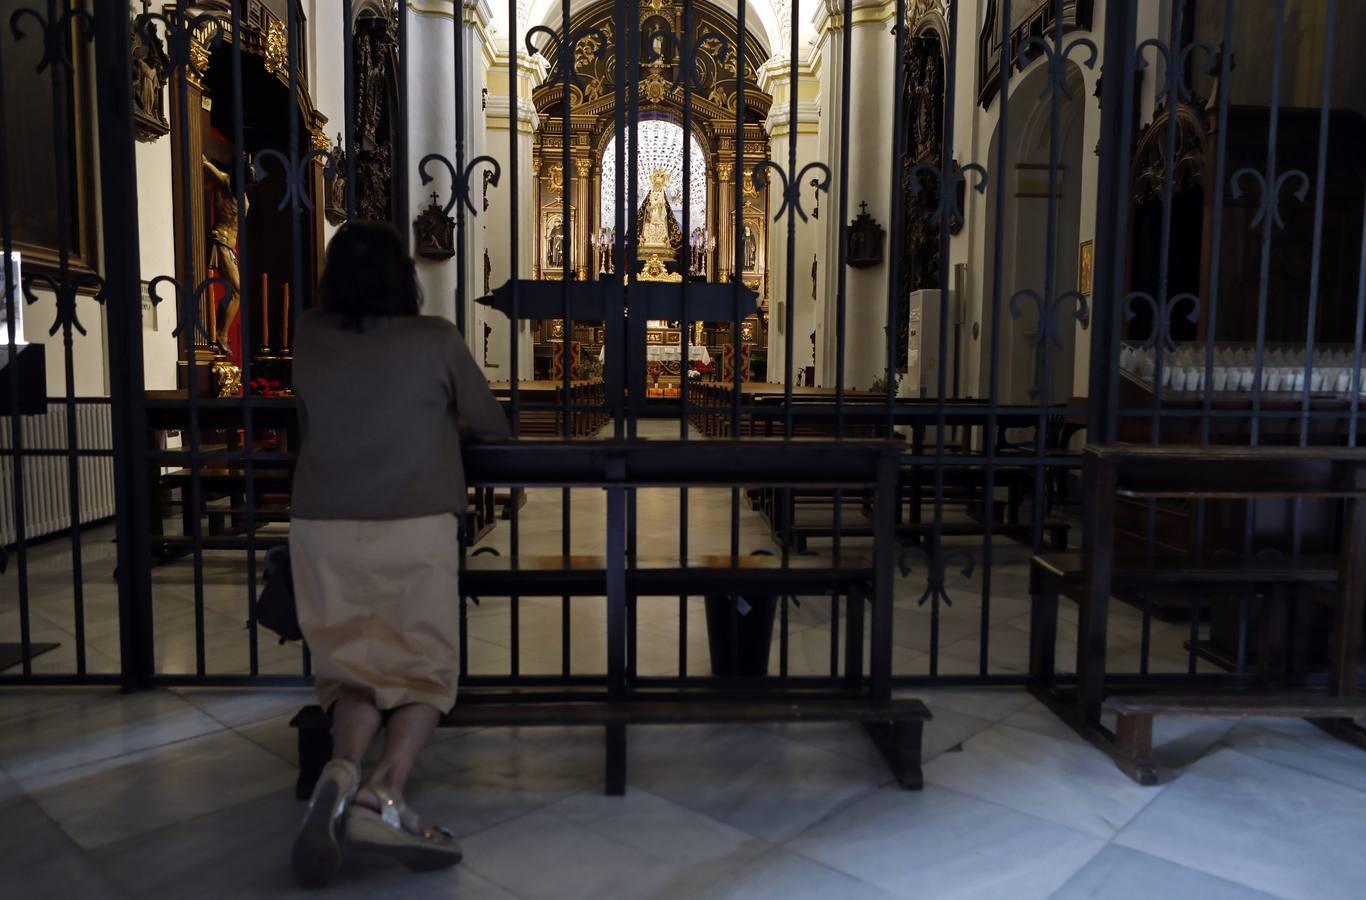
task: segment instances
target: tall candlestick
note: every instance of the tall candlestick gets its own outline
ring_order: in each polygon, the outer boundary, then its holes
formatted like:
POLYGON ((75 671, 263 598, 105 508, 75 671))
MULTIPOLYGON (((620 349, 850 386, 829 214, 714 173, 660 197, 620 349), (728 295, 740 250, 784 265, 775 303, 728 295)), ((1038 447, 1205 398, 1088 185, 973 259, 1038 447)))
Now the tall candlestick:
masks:
POLYGON ((269 292, 269 273, 262 273, 261 278, 261 346, 264 350, 269 351, 270 345, 269 306, 268 298, 269 292))
POLYGON ((283 288, 282 321, 282 349, 286 351, 290 348, 289 334, 290 328, 290 286, 286 283, 283 288))

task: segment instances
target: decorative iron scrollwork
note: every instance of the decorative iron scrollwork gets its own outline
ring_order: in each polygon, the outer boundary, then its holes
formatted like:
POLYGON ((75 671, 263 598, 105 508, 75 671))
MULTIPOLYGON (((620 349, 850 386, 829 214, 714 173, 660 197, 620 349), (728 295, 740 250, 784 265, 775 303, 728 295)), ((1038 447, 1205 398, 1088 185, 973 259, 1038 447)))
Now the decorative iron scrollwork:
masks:
POLYGON ((329 181, 335 177, 337 171, 335 162, 329 150, 312 149, 293 162, 282 152, 273 148, 267 148, 258 152, 250 167, 255 180, 264 180, 267 174, 263 161, 268 158, 278 159, 286 175, 286 188, 276 210, 284 210, 288 205, 296 212, 302 208, 310 211, 314 208, 312 200, 308 196, 306 175, 309 164, 318 159, 325 159, 324 178, 329 181))
POLYGON ((455 166, 447 157, 439 153, 431 153, 422 158, 418 165, 418 170, 421 182, 425 187, 435 179, 428 171, 429 164, 434 162, 439 163, 447 169, 451 183, 451 189, 448 202, 441 209, 442 215, 448 215, 458 202, 462 202, 472 215, 477 215, 478 211, 470 199, 471 179, 476 168, 484 163, 489 167, 483 171, 484 199, 483 207, 487 210, 487 189, 489 185, 498 186, 502 169, 497 160, 487 155, 481 155, 468 163, 463 173, 457 173, 455 166))
POLYGON ((1080 65, 1093 70, 1099 55, 1099 50, 1095 42, 1088 38, 1076 38, 1062 48, 1060 52, 1043 37, 1033 36, 1021 43, 1016 62, 1022 70, 1041 57, 1047 58, 1048 83, 1040 94, 1041 98, 1052 94, 1054 98, 1072 99, 1073 95, 1068 85, 1068 63, 1073 51, 1080 47, 1089 53, 1080 65))
POLYGON ((1017 291, 1010 297, 1009 308, 1012 318, 1019 320, 1023 315, 1021 300, 1033 300, 1038 312, 1038 330, 1033 339, 1029 342, 1031 347, 1040 347, 1046 339, 1056 350, 1063 351, 1065 347, 1058 334, 1057 315, 1065 302, 1070 299, 1075 301, 1074 320, 1083 324, 1089 321, 1089 308, 1087 299, 1081 292, 1074 290, 1067 291, 1046 302, 1042 295, 1032 289, 1026 288, 1017 291))
POLYGON ((1283 231, 1285 225, 1280 212, 1280 196, 1286 184, 1293 180, 1298 181, 1301 186, 1292 193, 1298 202, 1303 202, 1307 196, 1311 182, 1306 172, 1297 169, 1284 172, 1274 178, 1274 189, 1268 189, 1268 178, 1262 173, 1252 168, 1242 168, 1233 174, 1231 184, 1231 195, 1236 201, 1244 197, 1244 189, 1241 184, 1244 177, 1251 177, 1260 189, 1260 203, 1258 212, 1249 225, 1249 229, 1255 229, 1270 216, 1271 225, 1283 231))
POLYGON ((1149 307, 1152 314, 1153 326, 1149 334, 1142 342, 1144 347, 1155 347, 1160 339, 1164 350, 1176 350, 1176 344, 1170 335, 1172 315, 1184 301, 1190 301, 1191 309, 1186 318, 1188 322, 1194 323, 1198 321, 1201 305, 1199 297, 1189 292, 1176 294, 1161 301, 1144 291, 1136 291, 1125 297, 1126 321, 1131 321, 1138 315, 1135 306, 1137 301, 1149 307))
POLYGON ((910 547, 903 552, 898 563, 900 572, 903 577, 908 577, 914 570, 910 563, 912 557, 918 556, 925 561, 928 576, 925 589, 917 600, 917 605, 922 606, 929 600, 951 607, 952 601, 946 590, 946 578, 949 565, 956 562, 964 564, 959 573, 966 578, 970 578, 975 570, 976 561, 971 552, 965 549, 953 549, 947 551, 940 545, 932 552, 920 547, 910 547))
POLYGON ((23 294, 30 305, 35 304, 38 299, 32 288, 35 283, 43 284, 54 295, 56 302, 56 317, 47 334, 54 335, 61 329, 68 334, 73 329, 84 336, 88 333, 78 318, 77 297, 82 289, 94 291, 95 300, 104 303, 104 284, 99 276, 89 273, 68 273, 60 280, 44 272, 24 276, 21 286, 23 294))
POLYGON ((177 324, 172 333, 172 337, 179 337, 185 330, 187 323, 191 325, 193 333, 207 345, 211 345, 221 352, 226 352, 205 329, 200 316, 200 310, 204 295, 212 288, 221 287, 226 291, 227 299, 231 300, 234 293, 233 285, 225 279, 217 276, 208 277, 202 281, 191 291, 186 291, 178 280, 169 275, 160 275, 150 281, 147 288, 150 301, 155 307, 164 301, 159 289, 162 284, 170 284, 176 292, 177 324))
POLYGON ((153 21, 161 21, 166 39, 169 60, 166 71, 168 77, 178 70, 185 69, 193 79, 202 79, 206 74, 210 52, 219 47, 226 38, 226 32, 221 19, 211 13, 201 13, 188 18, 183 14, 168 16, 163 13, 149 13, 138 14, 136 21, 146 40, 155 40, 156 34, 152 27, 153 21))
POLYGON ((754 166, 751 172, 751 181, 756 191, 765 188, 767 183, 762 176, 762 171, 766 168, 772 169, 778 176, 781 181, 780 195, 782 202, 773 217, 775 221, 779 220, 788 207, 792 206, 803 221, 808 221, 809 217, 801 201, 801 188, 807 173, 813 171, 820 173, 821 177, 812 179, 812 184, 818 191, 823 190, 828 192, 831 178, 829 167, 822 162, 809 162, 799 172, 796 178, 789 180, 786 172, 780 164, 772 160, 763 160, 754 166))
POLYGON ((94 23, 91 14, 83 8, 69 8, 58 17, 50 21, 35 9, 24 7, 15 11, 10 18, 10 29, 16 42, 29 36, 21 24, 26 17, 36 21, 42 36, 43 52, 36 67, 36 72, 42 72, 51 65, 59 65, 68 75, 74 71, 71 36, 74 31, 77 38, 88 43, 94 39, 94 23))

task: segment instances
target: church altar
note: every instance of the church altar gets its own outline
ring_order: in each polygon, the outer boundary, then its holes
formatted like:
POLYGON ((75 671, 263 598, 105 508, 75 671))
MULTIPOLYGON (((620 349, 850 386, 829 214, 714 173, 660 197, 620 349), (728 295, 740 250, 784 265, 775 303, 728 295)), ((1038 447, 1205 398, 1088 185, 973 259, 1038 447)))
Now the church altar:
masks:
MULTIPOLYGON (((646 362, 666 362, 677 363, 682 361, 682 349, 680 345, 649 344, 646 348, 646 362)), ((688 357, 690 361, 703 363, 710 366, 712 359, 706 346, 691 343, 688 348, 688 357)), ((599 353, 599 361, 605 361, 606 351, 605 346, 599 353)))

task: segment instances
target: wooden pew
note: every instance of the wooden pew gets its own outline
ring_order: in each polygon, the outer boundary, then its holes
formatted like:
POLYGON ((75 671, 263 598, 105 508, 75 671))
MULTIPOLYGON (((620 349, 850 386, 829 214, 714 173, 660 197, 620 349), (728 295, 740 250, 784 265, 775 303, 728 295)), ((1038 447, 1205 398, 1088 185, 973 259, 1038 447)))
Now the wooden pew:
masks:
MULTIPOLYGON (((1090 544, 1086 553, 1036 555, 1031 566, 1031 690, 1086 738, 1107 752, 1124 772, 1143 784, 1156 783, 1158 773, 1151 754, 1151 721, 1155 715, 1277 715, 1309 718, 1335 734, 1366 749, 1366 734, 1351 719, 1366 713, 1366 701, 1358 693, 1366 583, 1366 450, 1351 448, 1207 448, 1118 445, 1087 448, 1083 457, 1090 500, 1086 521, 1090 544), (1199 589, 1212 605, 1263 593, 1295 602, 1312 602, 1315 595, 1328 597, 1335 619, 1325 687, 1313 688, 1303 674, 1272 671, 1273 653, 1260 654, 1255 671, 1233 675, 1233 693, 1205 691, 1199 675, 1171 691, 1112 695, 1106 680, 1106 634, 1109 601, 1115 593, 1174 587, 1199 589), (1339 500, 1342 507, 1342 534, 1337 554, 1288 556, 1115 555, 1116 505, 1123 499, 1282 499, 1298 497, 1339 500), (1058 597, 1073 599, 1080 607, 1075 689, 1060 687, 1054 671, 1058 597), (1103 710, 1118 715, 1113 733, 1101 723, 1103 710)), ((1259 639, 1268 647, 1281 638, 1268 618, 1259 639)))

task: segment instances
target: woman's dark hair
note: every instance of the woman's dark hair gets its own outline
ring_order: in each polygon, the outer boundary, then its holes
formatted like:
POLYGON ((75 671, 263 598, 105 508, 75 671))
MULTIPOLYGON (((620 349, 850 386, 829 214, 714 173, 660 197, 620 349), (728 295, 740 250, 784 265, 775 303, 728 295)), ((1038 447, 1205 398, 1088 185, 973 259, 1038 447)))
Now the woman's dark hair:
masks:
POLYGON ((340 317, 344 326, 361 331, 367 318, 418 314, 422 301, 414 262, 395 226, 384 222, 354 221, 341 226, 328 244, 325 265, 320 284, 323 311, 340 317))

